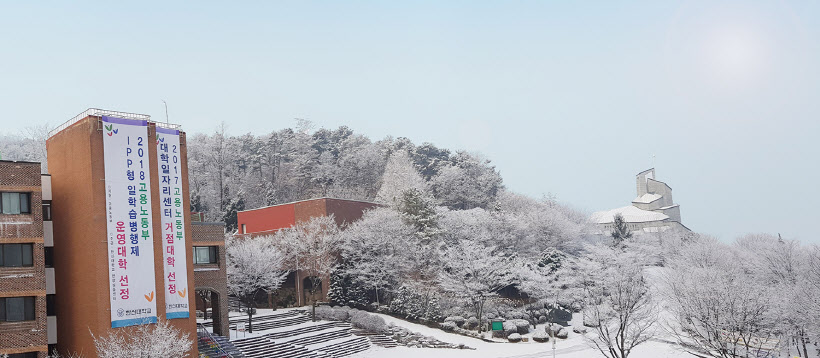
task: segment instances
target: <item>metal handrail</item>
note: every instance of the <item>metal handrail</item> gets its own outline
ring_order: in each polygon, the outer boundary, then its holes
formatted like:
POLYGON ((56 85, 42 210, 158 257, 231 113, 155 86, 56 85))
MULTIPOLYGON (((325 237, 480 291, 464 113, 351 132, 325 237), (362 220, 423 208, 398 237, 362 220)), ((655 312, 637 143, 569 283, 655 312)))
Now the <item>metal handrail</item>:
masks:
POLYGON ((198 329, 199 330, 203 332, 216 346, 218 351, 222 357, 227 357, 234 358, 234 356, 223 349, 222 347, 217 340, 213 338, 213 336, 211 332, 207 331, 203 324, 199 323, 197 323, 198 329))
POLYGON ((154 123, 159 127, 163 128, 180 130, 182 125, 150 121, 152 116, 145 114, 141 114, 118 111, 95 108, 90 108, 70 119, 49 132, 48 135, 50 137, 89 116, 103 116, 103 115, 127 119, 144 120, 154 123))

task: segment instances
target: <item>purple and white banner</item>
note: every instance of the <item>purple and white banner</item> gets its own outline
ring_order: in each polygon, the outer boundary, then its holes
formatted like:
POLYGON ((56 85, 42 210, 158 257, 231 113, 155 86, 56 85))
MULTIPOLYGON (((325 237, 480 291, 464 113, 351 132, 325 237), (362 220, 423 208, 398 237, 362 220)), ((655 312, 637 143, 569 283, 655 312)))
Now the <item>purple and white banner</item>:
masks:
POLYGON ((163 256, 166 312, 166 318, 189 318, 189 311, 187 268, 186 256, 187 252, 185 243, 186 235, 184 222, 186 215, 183 204, 179 131, 156 127, 156 141, 157 149, 157 167, 159 178, 162 228, 163 256))
POLYGON ((103 134, 108 253, 111 317, 111 327, 122 327, 157 322, 153 241, 152 206, 150 183, 149 147, 147 135, 147 122, 103 116, 103 134))

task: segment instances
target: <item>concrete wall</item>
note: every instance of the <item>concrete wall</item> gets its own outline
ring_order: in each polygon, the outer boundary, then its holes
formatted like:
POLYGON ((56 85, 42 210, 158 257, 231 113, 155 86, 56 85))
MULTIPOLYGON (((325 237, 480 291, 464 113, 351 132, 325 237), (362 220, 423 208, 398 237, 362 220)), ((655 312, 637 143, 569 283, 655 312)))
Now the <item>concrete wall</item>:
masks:
MULTIPOLYGON (((47 140, 49 170, 52 177, 52 206, 54 229, 54 247, 57 299, 60 310, 57 323, 58 348, 61 353, 81 352, 87 357, 96 357, 91 333, 97 336, 105 336, 112 332, 110 311, 107 260, 105 180, 103 153, 102 123, 99 117, 87 117, 56 134, 47 140)), ((158 174, 153 165, 157 160, 156 146, 148 145, 151 176, 156 292, 164 292, 164 278, 158 174)), ((196 340, 196 329, 194 309, 194 295, 188 295, 190 312, 189 319, 174 319, 169 321, 173 326, 187 333, 192 340, 196 340)), ((189 211, 190 201, 188 190, 187 149, 184 132, 180 134, 181 160, 184 204, 183 209, 189 211)), ((189 280, 187 292, 194 292, 191 240, 186 241, 189 280)), ((165 319, 165 296, 158 293, 157 300, 158 318, 165 319)), ((154 124, 150 123, 148 129, 148 142, 153 143, 156 137, 154 124)), ((134 327, 116 328, 126 333, 133 331, 134 327)), ((191 233, 190 219, 185 222, 186 232, 191 233)), ((198 355, 194 345, 191 357, 198 355)))
POLYGON ((647 188, 646 177, 649 176, 653 178, 655 177, 655 172, 654 168, 647 170, 640 173, 636 176, 636 188, 637 196, 639 197, 647 193, 647 188))
POLYGON ((663 197, 659 200, 652 204, 660 205, 657 207, 664 207, 673 205, 672 193, 672 189, 666 184, 662 182, 648 178, 647 183, 647 190, 651 193, 662 195, 663 197))

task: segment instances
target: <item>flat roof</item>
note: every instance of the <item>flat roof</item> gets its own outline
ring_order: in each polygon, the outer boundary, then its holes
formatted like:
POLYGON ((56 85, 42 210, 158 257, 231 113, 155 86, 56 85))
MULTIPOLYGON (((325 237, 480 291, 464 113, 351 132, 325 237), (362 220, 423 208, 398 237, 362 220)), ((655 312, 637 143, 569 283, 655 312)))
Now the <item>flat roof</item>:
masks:
POLYGON ((42 163, 40 162, 23 161, 15 160, 0 160, 0 162, 5 163, 10 163, 29 164, 34 164, 39 165, 42 163))
POLYGON ((108 116, 127 119, 144 120, 156 124, 156 126, 163 128, 174 129, 182 131, 181 125, 152 121, 150 115, 110 110, 95 108, 89 108, 55 128, 48 133, 49 138, 87 117, 97 117, 108 116))
POLYGON ((321 200, 337 200, 342 201, 362 203, 376 205, 384 205, 379 203, 361 200, 345 199, 336 198, 330 197, 322 197, 318 198, 313 198, 284 203, 272 205, 251 209, 243 210, 237 212, 247 212, 251 211, 260 210, 273 207, 288 205, 305 202, 321 200))

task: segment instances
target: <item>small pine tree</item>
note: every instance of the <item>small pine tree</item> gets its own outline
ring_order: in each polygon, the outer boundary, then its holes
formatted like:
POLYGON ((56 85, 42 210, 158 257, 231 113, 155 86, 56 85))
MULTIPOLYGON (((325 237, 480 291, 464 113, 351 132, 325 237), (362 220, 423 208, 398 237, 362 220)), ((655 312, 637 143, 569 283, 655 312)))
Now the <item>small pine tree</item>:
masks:
POLYGON ((614 218, 613 229, 611 235, 614 241, 615 246, 622 245, 623 241, 632 237, 632 233, 629 229, 625 220, 621 214, 616 214, 614 218))
POLYGON ((245 202, 244 197, 240 194, 230 202, 226 208, 223 216, 223 220, 226 225, 226 231, 231 232, 236 231, 238 227, 238 223, 237 212, 240 211, 245 210, 245 202))
POLYGON ((416 227, 418 237, 424 242, 439 232, 437 221, 438 217, 433 199, 428 196, 423 192, 415 188, 411 188, 403 192, 396 209, 401 213, 402 217, 406 224, 416 227))

